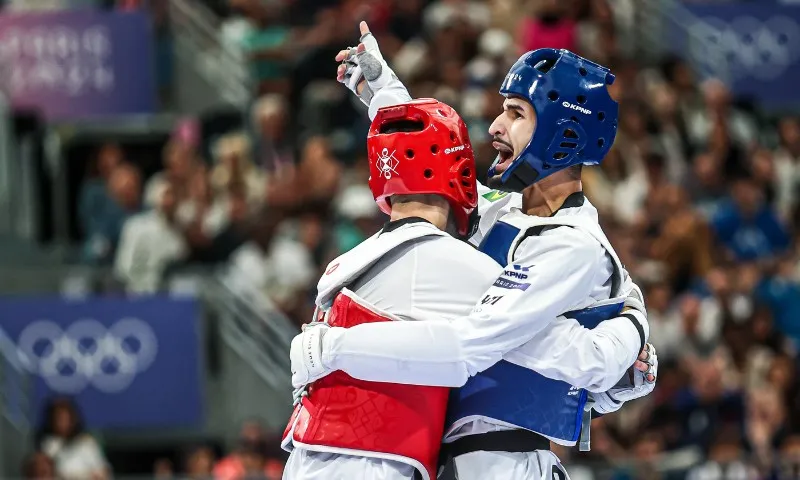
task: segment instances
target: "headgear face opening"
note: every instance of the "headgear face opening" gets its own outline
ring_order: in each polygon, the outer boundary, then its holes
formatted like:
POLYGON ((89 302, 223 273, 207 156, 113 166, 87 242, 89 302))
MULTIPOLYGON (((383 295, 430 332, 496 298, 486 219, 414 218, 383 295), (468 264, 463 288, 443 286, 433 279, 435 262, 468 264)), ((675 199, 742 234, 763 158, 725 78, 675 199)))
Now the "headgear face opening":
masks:
POLYGON ((607 68, 592 62, 566 50, 540 49, 523 54, 511 68, 500 89, 500 93, 506 97, 515 96, 530 102, 536 114, 536 127, 529 143, 504 171, 498 174, 495 170, 499 157, 490 168, 488 175, 492 187, 507 191, 518 192, 554 173, 578 164, 595 165, 601 162, 610 149, 616 136, 618 117, 618 104, 609 95, 607 86, 613 84, 615 77, 607 68))
POLYGON ((477 190, 474 157, 466 126, 462 119, 450 106, 433 99, 420 99, 407 103, 380 109, 370 127, 367 140, 367 145, 370 174, 369 186, 380 209, 387 214, 391 214, 390 197, 394 195, 433 194, 441 196, 449 202, 459 235, 463 237, 471 236, 477 226, 477 190))

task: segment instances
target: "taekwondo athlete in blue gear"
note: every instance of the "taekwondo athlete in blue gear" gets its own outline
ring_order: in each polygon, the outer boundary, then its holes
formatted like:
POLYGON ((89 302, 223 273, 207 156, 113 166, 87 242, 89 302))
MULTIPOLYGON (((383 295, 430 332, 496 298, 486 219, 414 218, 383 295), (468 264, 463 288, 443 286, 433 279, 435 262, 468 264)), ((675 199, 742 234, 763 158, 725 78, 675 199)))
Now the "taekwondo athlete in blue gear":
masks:
MULTIPOLYGON (((648 335, 646 319, 639 311, 617 315, 631 286, 617 257, 598 225, 597 212, 581 192, 577 165, 599 163, 612 143, 616 132, 617 107, 605 88, 614 80, 608 70, 566 51, 546 49, 524 54, 507 75, 500 92, 505 96, 504 111, 490 127, 500 154, 490 170, 490 184, 518 194, 504 196, 486 191, 479 231, 472 240, 506 269, 469 316, 450 322, 381 322, 345 330, 321 326, 321 333, 303 333, 317 343, 302 342, 303 348, 322 350, 314 354, 326 369, 340 369, 360 379, 462 387, 453 394, 446 439, 461 478, 536 478, 552 469, 566 475, 548 447, 551 440, 562 445, 575 445, 586 422, 587 388, 606 412, 618 407, 620 397, 609 392, 636 391, 634 398, 652 392, 652 385, 615 385, 638 355, 648 335), (549 359, 537 356, 541 351, 561 352, 549 359), (564 316, 575 316, 584 326, 569 323, 564 316)), ((293 361, 293 371, 317 378, 327 373, 293 361)), ((370 112, 382 93, 373 87, 370 112)), ((397 85, 386 91, 398 92, 397 85)))

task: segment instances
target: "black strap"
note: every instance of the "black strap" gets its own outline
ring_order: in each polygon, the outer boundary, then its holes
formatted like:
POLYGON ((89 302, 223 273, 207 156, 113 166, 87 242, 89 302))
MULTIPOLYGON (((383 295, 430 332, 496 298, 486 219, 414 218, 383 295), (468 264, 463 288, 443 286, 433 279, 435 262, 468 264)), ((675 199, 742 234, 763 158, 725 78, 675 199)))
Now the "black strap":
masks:
POLYGON ((426 219, 420 217, 412 216, 413 217, 408 217, 397 220, 391 221, 386 222, 382 228, 380 233, 387 233, 395 230, 402 226, 415 223, 432 223, 426 219))
POLYGON ((645 343, 645 336, 643 328, 640 322, 636 318, 633 314, 629 313, 623 313, 621 316, 629 319, 633 324, 637 330, 640 338, 640 351, 644 349, 645 343))
POLYGON ((497 431, 465 436, 453 442, 444 444, 442 448, 446 455, 453 458, 468 453, 479 451, 512 452, 532 452, 536 450, 550 450, 550 441, 541 435, 527 430, 515 429, 516 430, 497 431))

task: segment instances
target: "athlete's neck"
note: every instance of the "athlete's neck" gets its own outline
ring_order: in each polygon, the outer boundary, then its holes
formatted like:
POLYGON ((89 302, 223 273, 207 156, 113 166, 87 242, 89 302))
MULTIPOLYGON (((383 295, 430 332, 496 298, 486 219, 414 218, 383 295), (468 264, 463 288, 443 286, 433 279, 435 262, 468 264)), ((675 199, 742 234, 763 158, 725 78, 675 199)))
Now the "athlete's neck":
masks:
POLYGON ((582 184, 580 180, 571 178, 566 172, 559 172, 542 180, 523 190, 522 210, 528 215, 543 217, 547 217, 553 215, 564 203, 567 198, 572 194, 582 190, 582 184))
POLYGON ((412 196, 403 196, 402 199, 398 198, 392 197, 392 208, 390 218, 391 221, 399 220, 410 217, 419 217, 428 221, 441 230, 445 231, 447 227, 447 223, 450 209, 448 202, 439 196, 431 195, 416 195, 412 196))

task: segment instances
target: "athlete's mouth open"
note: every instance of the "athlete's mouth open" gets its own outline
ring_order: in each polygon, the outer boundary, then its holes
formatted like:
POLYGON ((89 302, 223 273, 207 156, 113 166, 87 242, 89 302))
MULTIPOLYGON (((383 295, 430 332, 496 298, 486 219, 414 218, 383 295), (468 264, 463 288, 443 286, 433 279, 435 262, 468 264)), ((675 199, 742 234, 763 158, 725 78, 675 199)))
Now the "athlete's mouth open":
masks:
POLYGON ((495 174, 500 174, 505 171, 512 162, 514 158, 513 150, 510 146, 503 142, 496 139, 492 142, 492 146, 498 151, 499 161, 494 167, 495 174))

